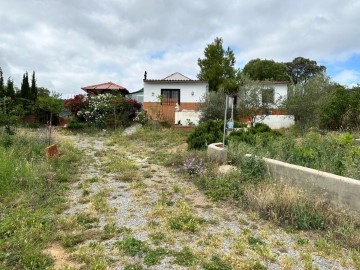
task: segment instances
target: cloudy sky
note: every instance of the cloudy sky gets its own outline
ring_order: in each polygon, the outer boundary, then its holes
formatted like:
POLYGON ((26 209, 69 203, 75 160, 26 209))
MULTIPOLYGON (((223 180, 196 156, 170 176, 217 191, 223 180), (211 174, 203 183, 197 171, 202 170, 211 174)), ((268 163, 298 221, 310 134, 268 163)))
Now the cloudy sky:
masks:
POLYGON ((360 83, 360 0, 253 0, 249 1, 241 0, 149 0, 145 1, 135 0, 0 0, 0 66, 3 70, 5 79, 11 75, 18 88, 24 71, 31 73, 35 69, 38 85, 62 93, 64 97, 81 92, 81 87, 88 85, 111 81, 124 86, 132 92, 141 88, 144 71, 148 72, 148 78, 155 79, 162 78, 176 71, 195 79, 198 72, 197 59, 203 57, 204 48, 217 37, 223 37, 225 47, 230 47, 235 53, 237 61, 236 67, 241 69, 249 60, 257 58, 279 61, 290 61, 299 56, 310 58, 327 67, 327 73, 336 81, 342 84, 353 85, 360 83))

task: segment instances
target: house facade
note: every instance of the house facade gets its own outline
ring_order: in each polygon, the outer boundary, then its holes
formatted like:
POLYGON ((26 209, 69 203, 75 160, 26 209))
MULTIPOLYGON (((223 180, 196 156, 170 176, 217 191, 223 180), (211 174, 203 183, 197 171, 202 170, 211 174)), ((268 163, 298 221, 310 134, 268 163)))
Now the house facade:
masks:
POLYGON ((257 115, 255 119, 255 123, 258 122, 266 124, 273 129, 288 128, 294 124, 295 120, 293 115, 288 115, 287 112, 281 109, 281 104, 287 99, 289 82, 283 81, 275 81, 271 82, 267 82, 261 92, 261 102, 268 105, 269 110, 261 115, 257 115))
POLYGON ((192 123, 197 125, 200 115, 199 106, 208 91, 208 81, 193 80, 177 72, 162 79, 147 79, 145 76, 144 81, 143 107, 153 119, 161 121, 166 121, 172 124, 176 124, 187 125, 192 123))

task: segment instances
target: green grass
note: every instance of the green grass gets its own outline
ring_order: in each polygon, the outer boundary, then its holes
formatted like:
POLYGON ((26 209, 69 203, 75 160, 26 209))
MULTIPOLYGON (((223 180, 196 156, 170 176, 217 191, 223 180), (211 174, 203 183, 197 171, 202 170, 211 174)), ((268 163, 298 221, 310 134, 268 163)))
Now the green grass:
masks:
POLYGON ((197 265, 199 261, 199 258, 196 256, 194 254, 190 249, 189 247, 183 247, 181 251, 175 252, 173 252, 174 259, 174 263, 179 265, 182 266, 188 267, 197 265))
POLYGON ((79 158, 76 151, 69 145, 58 143, 58 148, 61 156, 47 162, 43 151, 47 145, 35 134, 13 135, 4 142, 4 137, 0 133, 0 242, 0 269, 43 269, 52 265, 52 259, 41 251, 56 237, 56 226, 57 222, 56 215, 57 211, 62 208, 64 187, 62 183, 71 181, 71 176, 76 169, 79 158))

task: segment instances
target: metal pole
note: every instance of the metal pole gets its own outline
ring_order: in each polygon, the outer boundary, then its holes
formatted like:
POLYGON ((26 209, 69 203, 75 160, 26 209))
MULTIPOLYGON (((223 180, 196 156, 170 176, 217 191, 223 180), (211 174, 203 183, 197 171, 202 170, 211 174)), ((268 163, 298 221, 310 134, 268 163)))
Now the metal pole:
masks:
POLYGON ((225 104, 224 122, 223 135, 223 145, 225 148, 225 139, 226 127, 227 113, 228 99, 228 95, 226 95, 225 104))

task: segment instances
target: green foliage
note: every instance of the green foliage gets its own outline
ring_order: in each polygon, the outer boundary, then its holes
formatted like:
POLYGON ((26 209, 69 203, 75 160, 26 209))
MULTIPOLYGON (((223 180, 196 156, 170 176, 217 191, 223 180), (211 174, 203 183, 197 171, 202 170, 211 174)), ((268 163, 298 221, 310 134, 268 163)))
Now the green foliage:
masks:
POLYGON ((263 145, 267 145, 270 141, 282 135, 281 134, 280 132, 271 130, 271 128, 265 124, 261 123, 256 123, 254 126, 247 129, 240 129, 242 130, 232 132, 227 138, 227 142, 246 142, 246 143, 251 145, 255 145, 258 143, 263 145))
POLYGON ((209 81, 209 91, 215 91, 219 90, 221 85, 228 79, 235 79, 238 71, 234 68, 235 62, 235 56, 232 50, 228 47, 225 51, 223 47, 223 42, 222 38, 216 37, 213 43, 207 45, 204 51, 204 59, 198 59, 198 64, 200 68, 200 72, 197 76, 199 80, 209 81))
POLYGON ((325 221, 325 219, 322 212, 316 210, 312 205, 305 203, 300 203, 298 204, 293 206, 291 210, 291 214, 293 219, 293 223, 297 229, 304 230, 315 229, 320 230, 324 229, 325 221))
POLYGON ((302 83, 307 81, 309 79, 317 74, 325 73, 326 71, 326 67, 321 65, 318 65, 316 61, 301 57, 295 57, 292 62, 290 62, 286 63, 288 74, 291 78, 294 84, 302 83))
POLYGON ((199 260, 192 252, 189 247, 182 247, 184 248, 180 251, 172 253, 175 258, 174 263, 175 263, 182 266, 188 267, 193 266, 197 264, 199 260))
POLYGON ((238 108, 239 116, 242 118, 248 119, 253 126, 257 115, 262 115, 269 111, 271 107, 280 105, 281 99, 275 100, 274 89, 271 81, 264 81, 252 80, 246 73, 239 76, 239 86, 237 94, 238 98, 238 108), (268 98, 264 101, 263 97, 268 98))
POLYGON ((134 256, 136 255, 145 253, 146 249, 146 247, 145 243, 140 240, 137 239, 132 237, 125 237, 124 240, 116 242, 115 245, 117 248, 124 252, 124 254, 128 255, 129 256, 134 256))
POLYGON ((32 100, 31 97, 31 93, 29 81, 28 74, 27 72, 23 75, 23 79, 21 85, 21 89, 20 94, 21 98, 28 100, 32 100))
POLYGON ((285 64, 276 62, 273 60, 262 60, 258 58, 257 59, 251 60, 245 65, 242 71, 243 73, 248 75, 252 80, 257 80, 262 81, 266 80, 281 81, 289 81, 289 77, 287 73, 287 69, 285 64))
POLYGON ((181 213, 177 215, 170 218, 169 219, 169 225, 171 229, 185 231, 194 232, 198 230, 201 224, 205 223, 206 221, 197 217, 194 216, 190 213, 181 213))
MULTIPOLYGON (((71 175, 76 167, 77 160, 73 149, 67 146, 62 145, 62 157, 58 160, 56 165, 46 160, 44 154, 45 142, 40 140, 38 136, 20 135, 12 135, 13 143, 5 149, 0 142, 0 217, 0 254, 7 254, 0 261, 0 269, 43 269, 50 268, 53 260, 42 252, 53 238, 56 231, 56 220, 54 214, 55 210, 62 201, 60 197, 62 190, 59 180, 66 172, 71 175)), ((4 136, 0 136, 1 142, 4 136)))
POLYGON ((207 270, 231 270, 232 268, 230 264, 222 260, 218 255, 213 255, 210 261, 210 262, 205 263, 203 266, 204 269, 207 270))
POLYGON ((160 232, 156 232, 156 233, 149 234, 149 238, 152 240, 153 244, 158 245, 162 243, 166 239, 166 235, 164 233, 160 232))
POLYGON ((83 129, 87 126, 86 123, 80 121, 75 118, 71 119, 70 118, 69 124, 67 126, 68 129, 75 130, 83 129))
POLYGON ((240 166, 242 174, 245 178, 252 181, 253 182, 257 182, 263 180, 264 180, 265 176, 266 169, 264 161, 260 158, 252 156, 244 158, 244 159, 240 166))
POLYGON ((302 132, 311 127, 319 127, 319 109, 323 99, 328 95, 331 90, 332 85, 329 78, 325 76, 320 74, 312 77, 304 83, 295 85, 294 87, 290 88, 287 100, 284 103, 284 105, 289 114, 294 115, 296 123, 300 125, 302 132))
POLYGON ((209 144, 222 141, 223 131, 223 121, 219 121, 209 120, 207 121, 202 123, 194 129, 192 133, 189 136, 187 140, 189 150, 190 149, 205 149, 209 144))
POLYGON ((148 249, 144 258, 144 264, 148 266, 156 265, 160 263, 161 261, 165 256, 168 252, 163 248, 159 248, 152 250, 153 249, 148 249))
POLYGON ((220 120, 224 119, 225 103, 226 95, 224 91, 220 89, 221 90, 210 92, 205 96, 203 101, 200 106, 200 110, 202 111, 201 115, 200 122, 205 122, 209 120, 220 120))
POLYGON ((5 95, 5 88, 4 81, 3 72, 0 66, 0 99, 4 97, 5 95))
POLYGON ((240 200, 244 192, 244 188, 243 181, 246 181, 242 177, 238 172, 234 172, 219 176, 209 175, 203 175, 195 179, 195 184, 202 189, 204 189, 207 196, 209 196, 213 201, 225 200, 229 199, 240 200))
POLYGON ((129 264, 125 266, 124 269, 125 270, 142 270, 144 269, 141 264, 129 264))

